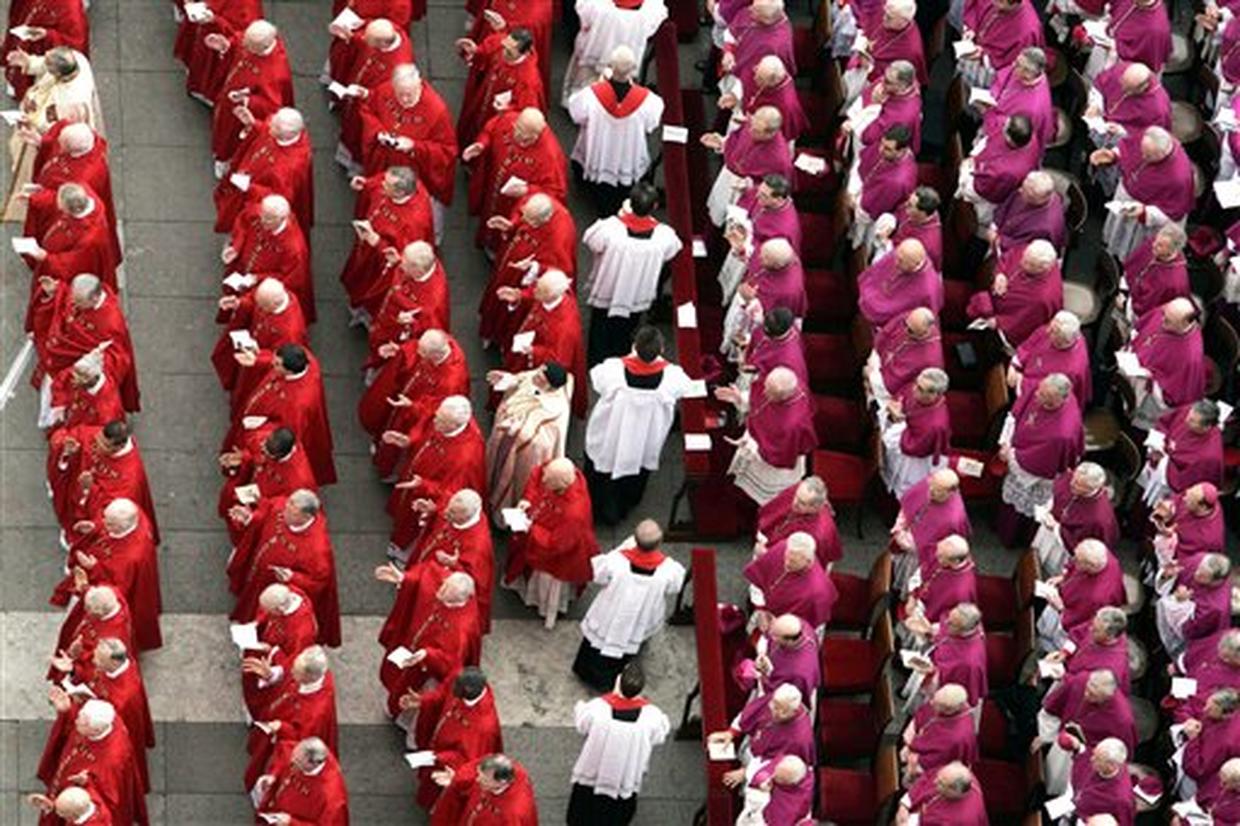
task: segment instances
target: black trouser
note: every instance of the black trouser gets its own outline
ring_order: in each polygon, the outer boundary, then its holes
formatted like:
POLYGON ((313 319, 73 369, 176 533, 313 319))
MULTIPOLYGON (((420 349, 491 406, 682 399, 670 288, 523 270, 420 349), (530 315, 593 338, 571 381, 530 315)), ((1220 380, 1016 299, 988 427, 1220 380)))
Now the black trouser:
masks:
POLYGON ((587 352, 588 364, 591 368, 609 358, 627 355, 632 348, 633 335, 641 320, 640 315, 626 316, 609 316, 606 309, 592 308, 588 337, 587 352))

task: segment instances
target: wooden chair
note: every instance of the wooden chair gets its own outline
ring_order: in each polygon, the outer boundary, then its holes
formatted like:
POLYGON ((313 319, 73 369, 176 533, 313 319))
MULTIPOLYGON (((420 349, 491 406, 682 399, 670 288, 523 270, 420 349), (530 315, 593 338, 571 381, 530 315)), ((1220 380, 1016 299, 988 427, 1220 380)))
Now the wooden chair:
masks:
POLYGON ((815 816, 818 820, 831 822, 840 826, 872 826, 889 823, 894 814, 900 789, 898 756, 895 744, 888 743, 877 749, 870 768, 864 771, 826 767, 818 770, 815 816))
POLYGON ((987 630, 1010 629, 1014 626, 1018 617, 1033 601, 1034 584, 1038 577, 1038 563, 1035 551, 1029 549, 1019 559, 1014 572, 1011 576, 977 575, 978 604, 987 630))
POLYGON ((1232 398, 1237 363, 1240 359, 1240 337, 1230 322, 1219 313, 1213 313, 1209 319, 1203 332, 1204 347, 1208 362, 1206 395, 1211 397, 1221 395, 1232 398))
POLYGON ((849 637, 825 637, 822 644, 821 659, 823 678, 822 693, 826 697, 860 695, 872 691, 894 652, 894 633, 890 616, 884 612, 875 619, 868 640, 849 637))
POLYGON ((1000 365, 993 365, 984 373, 981 389, 976 391, 949 390, 946 395, 952 427, 952 447, 985 450, 991 449, 996 442, 1008 404, 1008 390, 1004 368, 1000 365))
POLYGON ((813 472, 827 482, 831 501, 837 506, 848 506, 856 509, 856 535, 863 539, 863 519, 865 507, 871 499, 878 476, 877 432, 873 432, 864 453, 859 455, 842 451, 823 449, 814 451, 811 461, 813 472))
MULTIPOLYGON (((987 634, 985 640, 987 655, 987 666, 990 690, 994 690, 1009 687, 1016 684, 1035 652, 1035 633, 1034 618, 1032 606, 1027 606, 1017 613, 1013 634, 987 634)), ((988 625, 989 621, 983 613, 983 623, 988 625)))
POLYGON ((833 570, 830 576, 839 596, 833 609, 830 630, 868 633, 879 614, 885 612, 889 606, 892 575, 892 557, 890 551, 883 551, 874 562, 867 577, 863 577, 833 570))
POLYGON ((895 716, 896 709, 893 691, 889 677, 884 674, 879 677, 868 703, 837 699, 823 699, 817 706, 816 734, 819 761, 826 763, 861 760, 875 753, 886 729, 895 716))
POLYGON ((1042 756, 1039 752, 1031 754, 1022 762, 1010 762, 982 759, 973 767, 974 776, 982 786, 985 799, 986 809, 992 823, 1019 823, 1038 805, 1044 782, 1042 756))

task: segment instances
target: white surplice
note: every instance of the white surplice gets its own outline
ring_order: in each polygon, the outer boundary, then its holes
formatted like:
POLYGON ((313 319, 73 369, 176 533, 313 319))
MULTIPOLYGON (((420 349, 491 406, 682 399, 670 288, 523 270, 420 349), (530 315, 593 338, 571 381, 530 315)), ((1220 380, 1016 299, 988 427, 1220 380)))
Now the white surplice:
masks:
POLYGON ((603 586, 581 622, 581 632, 590 645, 605 656, 615 659, 638 652, 642 644, 662 628, 667 614, 667 599, 675 595, 683 584, 686 569, 672 557, 665 557, 651 576, 636 574, 622 551, 631 545, 631 540, 608 554, 596 555, 592 560, 595 584, 603 586))
POLYGON ((587 701, 578 701, 574 708, 575 725, 579 733, 585 735, 586 740, 572 771, 572 783, 591 787, 596 794, 617 799, 627 799, 638 793, 647 770, 653 748, 663 743, 670 732, 670 722, 666 714, 651 703, 641 707, 637 720, 630 722, 614 719, 611 706, 601 697, 587 701))
POLYGON ((584 178, 588 181, 611 185, 630 186, 638 181, 649 168, 648 134, 660 126, 664 108, 664 100, 651 90, 633 112, 623 117, 616 117, 601 104, 591 85, 572 94, 567 103, 570 116, 580 129, 570 157, 584 169, 584 178))
POLYGON ((668 15, 664 0, 645 0, 639 9, 621 9, 610 0, 577 0, 575 7, 580 23, 580 28, 575 40, 573 53, 566 69, 562 93, 562 105, 567 106, 572 94, 596 81, 602 74, 615 48, 622 45, 627 46, 633 51, 638 65, 642 65, 643 57, 647 42, 656 32, 668 15))
POLYGON ((585 451, 597 471, 615 479, 638 474, 643 469, 653 471, 658 469, 660 454, 674 420, 677 402, 691 389, 690 380, 681 367, 669 363, 665 368, 658 388, 648 389, 632 387, 626 383, 624 363, 620 358, 610 358, 590 369, 590 380, 598 398, 588 420, 585 441, 585 451))
POLYGON ((586 230, 581 240, 593 255, 587 302, 591 307, 608 310, 608 316, 627 317, 644 312, 651 306, 657 296, 660 275, 666 262, 670 261, 683 247, 681 240, 671 226, 659 223, 649 238, 630 237, 624 223, 615 215, 597 221, 586 230))

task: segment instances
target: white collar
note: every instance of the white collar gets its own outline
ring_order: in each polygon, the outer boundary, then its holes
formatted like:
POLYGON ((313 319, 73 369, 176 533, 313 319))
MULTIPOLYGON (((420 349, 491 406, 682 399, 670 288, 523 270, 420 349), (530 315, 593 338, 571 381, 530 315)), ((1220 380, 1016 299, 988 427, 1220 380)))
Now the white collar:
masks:
POLYGON ((290 301, 288 297, 288 293, 286 292, 283 299, 279 305, 268 312, 269 315, 278 315, 284 312, 290 304, 290 301))
POLYGON ((298 686, 298 693, 304 695, 312 694, 317 692, 322 689, 325 683, 325 677, 324 677, 309 683, 302 684, 298 686))
POLYGON ((458 530, 465 530, 475 526, 480 522, 481 516, 481 508, 472 518, 458 524, 453 523, 453 527, 458 530))
POLYGON ((126 659, 124 663, 120 667, 113 671, 104 673, 105 676, 110 679, 115 679, 126 672, 129 668, 131 664, 131 659, 126 659))
POLYGON ((113 453, 112 456, 116 457, 128 455, 133 450, 134 444, 131 437, 126 439, 126 442, 124 446, 113 453))
POLYGON ((101 372, 95 383, 85 389, 87 394, 94 396, 99 394, 106 382, 106 373, 101 372))
POLYGON ((102 621, 111 619, 117 615, 120 611, 120 606, 119 601, 116 606, 109 612, 105 615, 99 618, 102 621))
POLYGON ((275 460, 279 463, 287 462, 296 452, 298 448, 295 443, 292 448, 286 456, 282 458, 275 460))
POLYGON ((286 147, 291 146, 298 142, 301 136, 299 133, 298 135, 291 139, 286 141, 285 140, 275 139, 276 144, 282 147, 286 147))
POLYGON ((307 776, 316 776, 320 774, 323 770, 326 765, 326 761, 311 770, 307 771, 303 770, 302 773, 307 776))
POLYGON ((284 377, 286 381, 291 381, 300 379, 305 376, 308 371, 308 367, 299 372, 295 374, 291 373, 285 373, 284 377))
POLYGON ((317 516, 315 516, 302 525, 296 527, 289 522, 287 526, 291 533, 302 533, 308 530, 314 523, 317 516))
POLYGON ((468 420, 463 424, 454 430, 441 434, 446 438, 452 438, 459 435, 468 427, 469 422, 468 420))
POLYGON ((564 299, 564 295, 562 295, 550 302, 544 302, 542 305, 546 311, 550 311, 556 309, 564 299))
POLYGON ((484 699, 487 693, 487 689, 485 686, 483 690, 476 698, 471 700, 467 699, 462 702, 468 707, 474 707, 483 699, 484 699))
POLYGON ((84 218, 92 214, 95 208, 95 199, 89 197, 87 207, 81 214, 73 217, 79 219, 84 218))
POLYGON ((92 800, 88 805, 88 809, 79 817, 72 822, 75 824, 83 824, 88 822, 96 813, 96 808, 92 800))
POLYGON ((301 596, 295 593, 291 593, 291 606, 288 611, 283 614, 285 616, 289 616, 296 612, 301 607, 302 601, 301 596))
POLYGON ((137 529, 139 520, 135 520, 133 524, 125 530, 117 534, 109 533, 109 537, 115 539, 123 538, 131 534, 137 529))
POLYGON ((411 275, 412 280, 420 283, 429 281, 435 272, 435 267, 433 266, 424 273, 411 275))
POLYGON ((112 733, 114 728, 111 724, 103 732, 96 736, 86 738, 93 742, 98 742, 104 739, 112 733))
POLYGON ((283 233, 287 228, 289 222, 287 217, 281 221, 281 222, 276 228, 269 230, 269 234, 274 235, 279 235, 283 233))
POLYGON ((378 49, 379 52, 386 53, 396 50, 402 44, 402 40, 398 31, 392 45, 385 49, 378 49))

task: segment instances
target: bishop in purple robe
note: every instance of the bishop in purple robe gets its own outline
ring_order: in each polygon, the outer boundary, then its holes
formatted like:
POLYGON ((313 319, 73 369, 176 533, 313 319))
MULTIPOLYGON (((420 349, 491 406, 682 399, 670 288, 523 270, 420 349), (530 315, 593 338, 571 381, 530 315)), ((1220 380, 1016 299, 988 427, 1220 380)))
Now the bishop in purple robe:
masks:
POLYGON ((1198 483, 1207 482, 1217 486, 1222 484, 1224 469, 1223 439, 1219 423, 1219 407, 1213 400, 1204 399, 1172 409, 1160 419, 1153 432, 1162 436, 1149 446, 1146 471, 1138 480, 1146 490, 1146 504, 1153 505, 1170 495, 1182 493, 1198 483))
POLYGON ((935 772, 922 774, 908 791, 908 805, 901 804, 900 811, 906 815, 917 814, 919 826, 989 826, 990 822, 987 814, 981 785, 968 768, 961 762, 953 762, 941 767, 935 772))
POLYGON ((1200 719, 1206 699, 1216 691, 1223 689, 1240 690, 1240 629, 1229 629, 1218 636, 1213 649, 1190 663, 1186 662, 1185 675, 1196 681, 1196 692, 1190 697, 1179 699, 1169 696, 1164 699, 1162 704, 1165 709, 1169 709, 1175 722, 1181 723, 1188 719, 1200 719))
POLYGON ((779 56, 772 53, 761 58, 754 68, 752 82, 745 83, 744 97, 739 102, 742 113, 749 114, 767 106, 774 108, 782 115, 782 133, 787 140, 795 142, 809 126, 809 120, 803 109, 794 79, 779 56))
POLYGON ((1138 244, 1123 263, 1123 286, 1128 296, 1129 312, 1133 318, 1142 317, 1152 310, 1180 297, 1189 297, 1191 293, 1186 258, 1183 251, 1187 236, 1177 224, 1166 224, 1150 237, 1138 244))
POLYGON ((1164 407, 1173 407, 1193 402, 1204 395, 1206 377, 1202 334, 1197 318, 1197 309, 1188 298, 1179 298, 1151 310, 1138 319, 1131 347, 1141 366, 1150 373, 1149 380, 1156 385, 1156 393, 1164 407))
POLYGON ((901 590, 913 570, 933 560, 939 542, 950 535, 971 536, 971 528, 964 502, 959 490, 959 477, 951 469, 941 469, 909 488, 900 501, 900 510, 891 532, 894 548, 897 552, 897 590, 901 590))
POLYGON ((889 398, 899 398, 922 371, 928 368, 943 369, 945 365, 942 341, 935 313, 927 307, 918 307, 902 315, 893 316, 880 328, 874 338, 872 354, 868 364, 869 385, 875 397, 881 402, 889 398))
POLYGON ((739 743, 743 737, 752 757, 761 760, 770 760, 780 755, 793 754, 812 764, 816 758, 816 744, 814 734, 814 723, 799 689, 791 683, 782 683, 770 692, 753 698, 746 704, 729 729, 709 735, 709 741, 739 743))
POLYGON ((925 774, 934 775, 941 767, 953 762, 959 762, 967 766, 973 766, 979 759, 978 739, 966 692, 961 685, 949 683, 938 688, 929 702, 918 708, 905 735, 905 757, 908 774, 915 777, 925 774))
POLYGON ((1043 504, 1048 498, 1052 481, 1060 472, 1075 465, 1084 452, 1084 438, 1080 408, 1073 396, 1071 382, 1065 375, 1056 373, 1043 378, 1034 392, 1027 392, 1018 399, 1010 414, 1013 425, 1010 438, 1001 448, 1001 454, 1008 459, 1009 471, 1004 481, 1002 501, 1026 516, 1032 516, 1034 504, 1043 504))
POLYGON ((789 73, 795 76, 797 70, 792 26, 784 10, 783 4, 769 0, 756 0, 752 4, 738 11, 728 24, 733 43, 725 45, 721 65, 724 72, 732 74, 744 83, 749 83, 760 60, 767 55, 775 55, 781 60, 789 73))
POLYGON ((889 400, 879 414, 879 423, 882 433, 883 457, 882 472, 885 483, 897 498, 937 468, 944 465, 950 448, 951 421, 946 399, 949 376, 940 368, 927 368, 896 397, 889 400))
POLYGON ((1017 348, 1009 367, 1008 382, 1019 398, 1026 390, 1034 390, 1046 376, 1057 372, 1067 376, 1072 385, 1073 394, 1082 406, 1087 406, 1092 398, 1092 379, 1088 343, 1083 336, 1079 318, 1070 312, 1062 310, 1053 315, 1048 323, 1034 330, 1017 348))
POLYGON ((869 79, 874 80, 883 77, 889 66, 898 61, 905 61, 914 67, 917 83, 924 85, 929 83, 928 73, 920 29, 915 23, 916 9, 915 4, 898 0, 888 0, 883 3, 882 17, 874 22, 861 21, 861 26, 868 40, 868 45, 861 59, 868 60, 870 67, 869 79))
POLYGON ((758 770, 750 782, 751 787, 762 789, 770 794, 761 812, 762 822, 767 826, 804 826, 813 822, 812 813, 814 802, 814 775, 807 764, 798 757, 786 755, 758 770))
MULTIPOLYGON (((939 623, 956 604, 977 602, 977 577, 976 566, 970 554, 968 542, 962 536, 952 535, 941 540, 936 547, 935 559, 931 565, 922 565, 920 583, 912 592, 904 607, 906 614, 922 617, 929 624, 939 623)), ((921 624, 913 623, 910 628, 921 624)))
POLYGON ((1075 549, 1084 539, 1096 539, 1108 547, 1114 547, 1120 536, 1119 527, 1107 488, 1107 477, 1104 469, 1092 462, 1082 462, 1073 469, 1059 474, 1054 480, 1049 512, 1044 518, 1033 545, 1037 550, 1044 575, 1056 575, 1061 572, 1067 560, 1068 549, 1075 549))
POLYGON ((980 199, 978 220, 983 223, 991 220, 993 206, 1003 202, 1020 187, 1026 176, 1040 166, 1042 153, 1041 145, 1034 139, 1031 120, 1022 113, 1006 118, 1001 127, 986 133, 985 144, 971 159, 971 182, 961 181, 961 196, 976 202, 980 199))
POLYGON ((879 114, 856 136, 862 147, 879 142, 891 127, 899 125, 907 127, 911 134, 910 145, 915 155, 920 149, 921 125, 923 102, 913 65, 906 61, 898 61, 888 66, 879 80, 865 89, 862 94, 862 102, 864 106, 876 105, 880 107, 879 114))
POLYGON ((931 670, 927 682, 932 678, 934 687, 956 682, 965 689, 970 707, 977 706, 988 694, 988 676, 986 646, 981 614, 976 605, 971 603, 963 603, 953 608, 941 625, 930 653, 931 670))
POLYGON ((920 242, 915 239, 904 240, 893 252, 882 257, 861 273, 858 279, 859 307, 862 316, 873 326, 880 327, 896 316, 918 307, 927 307, 936 313, 942 308, 944 300, 942 279, 920 242))
POLYGON ((712 220, 718 227, 723 225, 728 205, 736 202, 740 192, 757 185, 766 175, 777 174, 792 180, 793 168, 788 142, 782 138, 782 115, 773 107, 763 107, 751 116, 747 125, 733 131, 725 137, 713 132, 700 136, 702 144, 723 154, 723 167, 708 197, 708 206, 712 220))
POLYGON ((1102 234, 1109 250, 1118 257, 1124 258, 1143 237, 1168 223, 1181 223, 1193 208, 1196 200, 1194 167, 1177 139, 1162 127, 1150 126, 1144 132, 1127 135, 1116 147, 1095 150, 1090 156, 1091 164, 1102 166, 1119 163, 1120 180, 1114 199, 1125 206, 1120 212, 1108 211, 1102 234))
POLYGON ((746 349, 740 369, 753 377, 750 386, 750 405, 751 409, 759 403, 763 392, 766 376, 777 367, 785 367, 792 370, 801 386, 809 387, 809 376, 802 337, 791 310, 785 307, 777 307, 769 312, 764 313, 762 325, 754 332, 746 349))
POLYGON ((1047 240, 1036 240, 1023 247, 1015 247, 1005 252, 998 260, 990 291, 976 293, 969 302, 967 312, 970 317, 989 320, 1010 347, 1017 348, 1039 328, 1044 327, 1063 306, 1063 283, 1056 250, 1047 240))
POLYGON ((1127 693, 1130 683, 1129 645, 1126 634, 1127 616, 1123 609, 1109 606, 1098 610, 1090 624, 1079 627, 1069 635, 1070 653, 1066 648, 1049 656, 1064 661, 1066 677, 1101 669, 1108 670, 1115 674, 1122 689, 1127 693))
POLYGON ((1067 237, 1063 196, 1056 191, 1053 177, 1041 170, 1036 170, 1027 174, 1017 189, 995 207, 993 219, 996 243, 1000 252, 1011 247, 1039 239, 1049 240, 1058 249, 1064 249, 1067 237))
POLYGON ((747 211, 753 231, 743 240, 759 250, 765 242, 774 238, 786 238, 799 256, 802 245, 802 230, 799 216, 792 197, 792 187, 788 177, 774 173, 765 176, 760 184, 742 194, 736 205, 747 211))
POLYGON ((918 172, 916 158, 910 146, 912 137, 910 130, 906 126, 897 125, 888 129, 880 141, 865 147, 859 154, 857 172, 860 183, 860 190, 856 203, 859 209, 872 220, 897 209, 917 187, 918 172))
POLYGON ((964 18, 965 36, 972 33, 972 40, 980 50, 972 60, 983 60, 993 70, 1000 70, 1012 64, 1025 47, 1044 45, 1043 27, 1037 11, 1029 0, 980 0, 966 5, 964 18))
POLYGON ((816 543, 811 535, 803 532, 798 532, 763 549, 756 550, 757 555, 744 568, 743 575, 747 581, 761 592, 762 600, 760 607, 775 615, 794 614, 816 629, 823 628, 829 623, 833 607, 838 598, 836 587, 816 558, 816 543))
POLYGON ((740 680, 742 687, 749 691, 758 682, 767 693, 786 683, 790 683, 798 689, 803 697, 813 696, 821 683, 821 667, 818 640, 813 629, 796 616, 784 615, 773 620, 765 635, 766 653, 741 664, 740 680))
POLYGON ((1128 750, 1121 740, 1109 738, 1099 743, 1091 750, 1082 750, 1075 758, 1071 774, 1071 781, 1074 794, 1075 816, 1085 822, 1094 814, 1108 814, 1115 818, 1119 826, 1133 826, 1135 819, 1135 808, 1133 787, 1127 766, 1128 750))
POLYGON ((1120 127, 1130 134, 1140 134, 1150 126, 1157 126, 1167 129, 1171 129, 1171 102, 1167 92, 1151 69, 1143 63, 1130 63, 1121 61, 1099 73, 1092 84, 1100 99, 1100 106, 1092 106, 1092 114, 1120 127))
POLYGON ((937 191, 931 187, 918 186, 905 202, 898 207, 894 214, 895 225, 888 239, 891 246, 895 247, 907 239, 915 239, 921 242, 935 268, 941 272, 943 263, 943 250, 942 223, 939 215, 940 197, 937 191))
POLYGON ((797 532, 807 533, 815 540, 816 556, 821 566, 826 569, 843 557, 843 549, 825 482, 819 476, 810 476, 787 488, 758 510, 756 544, 770 546, 782 541, 797 532))
POLYGON ((998 71, 989 91, 997 103, 986 108, 983 117, 983 129, 987 135, 999 134, 1008 119, 1014 115, 1022 115, 1030 119, 1034 140, 1043 152, 1055 139, 1058 127, 1057 118, 1052 102, 1049 83, 1045 72, 1047 62, 1045 52, 1040 47, 1032 46, 1022 49, 1015 61, 1008 67, 998 71))
POLYGON ((1109 0, 1109 20, 1107 30, 1115 44, 1114 49, 1120 60, 1146 64, 1153 72, 1161 73, 1172 51, 1172 38, 1171 25, 1167 8, 1160 0, 1109 0))

